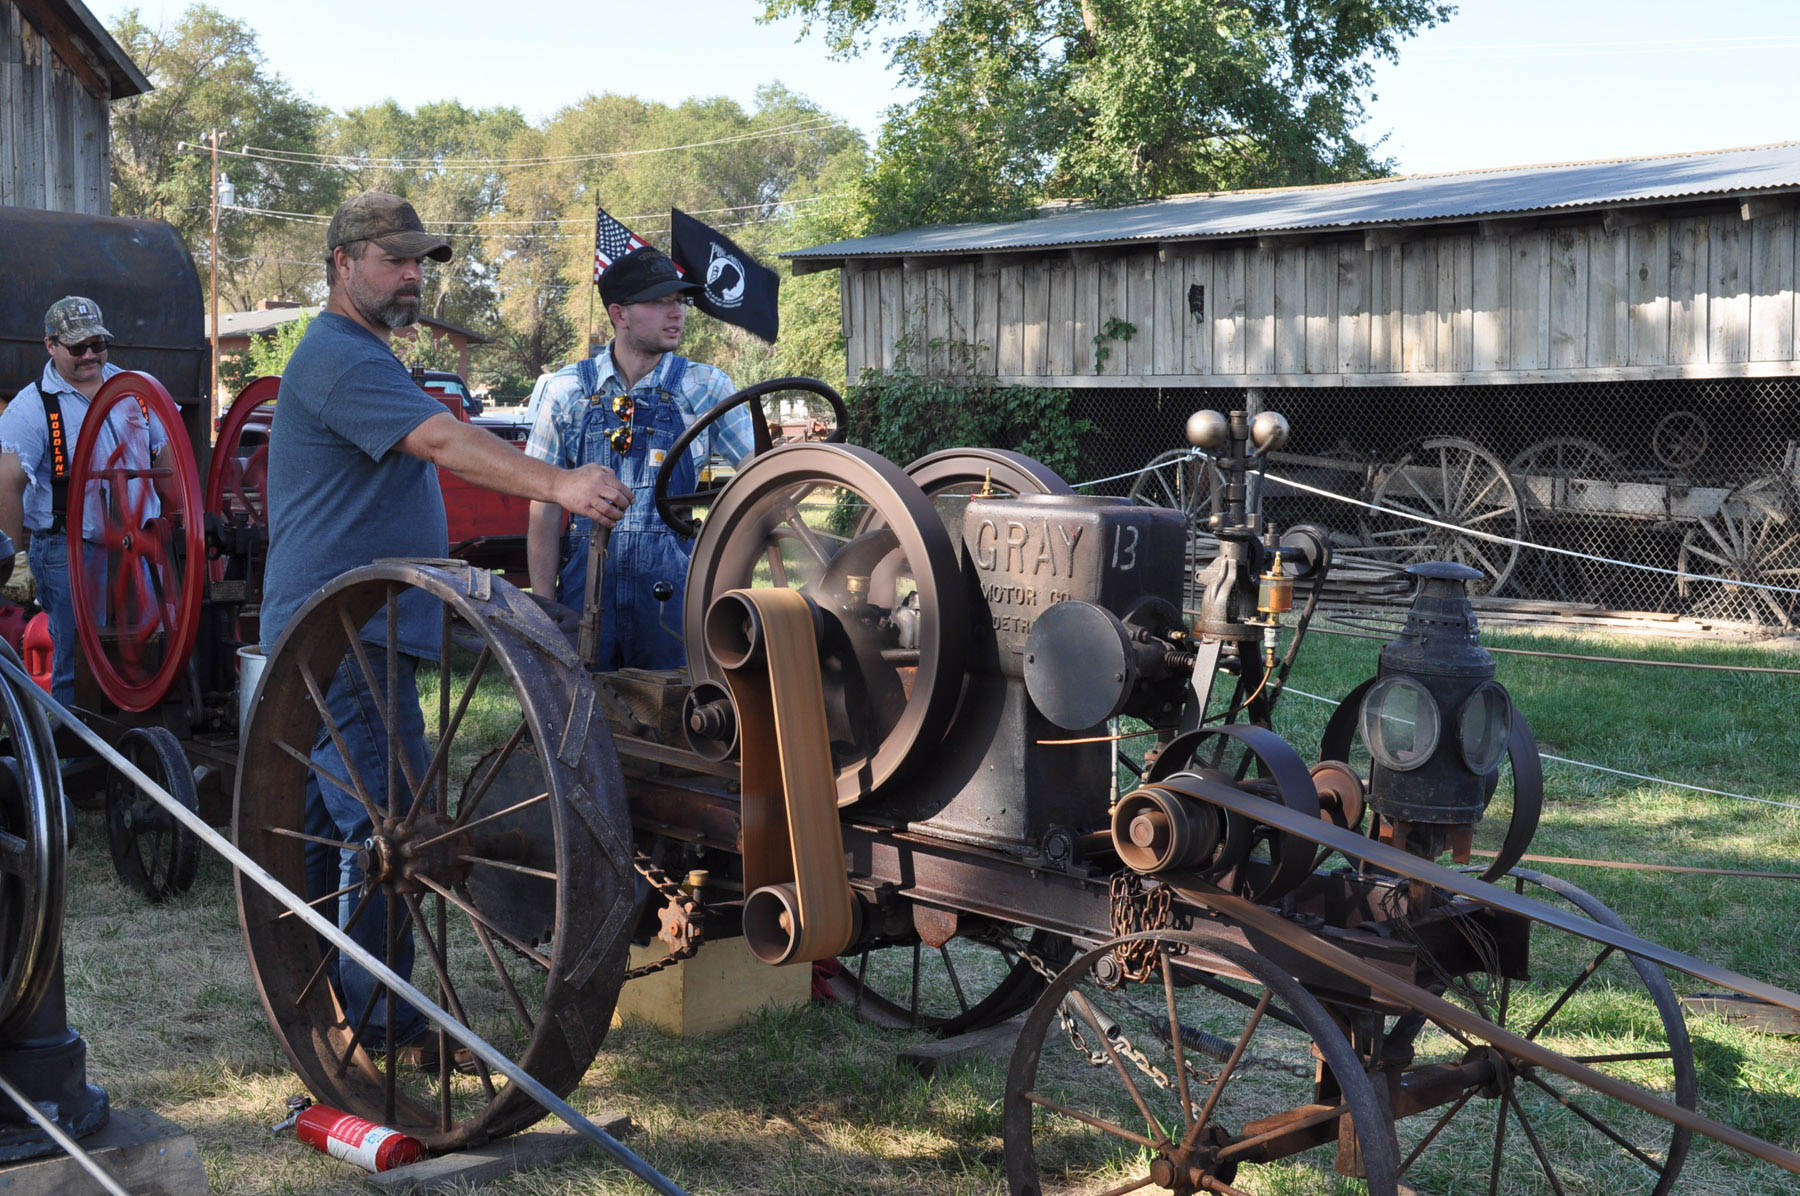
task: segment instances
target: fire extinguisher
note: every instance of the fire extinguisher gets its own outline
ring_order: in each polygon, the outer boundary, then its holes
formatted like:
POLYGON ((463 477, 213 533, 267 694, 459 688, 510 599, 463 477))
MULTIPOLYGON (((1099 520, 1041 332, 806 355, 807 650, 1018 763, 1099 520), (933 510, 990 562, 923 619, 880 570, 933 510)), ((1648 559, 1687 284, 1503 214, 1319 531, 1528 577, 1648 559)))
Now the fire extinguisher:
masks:
POLYGON ((293 1127, 299 1140, 334 1158, 352 1163, 371 1172, 383 1172, 419 1161, 425 1157, 426 1149, 420 1141, 398 1130, 382 1126, 327 1106, 316 1105, 306 1096, 288 1098, 289 1117, 270 1128, 273 1134, 293 1127))

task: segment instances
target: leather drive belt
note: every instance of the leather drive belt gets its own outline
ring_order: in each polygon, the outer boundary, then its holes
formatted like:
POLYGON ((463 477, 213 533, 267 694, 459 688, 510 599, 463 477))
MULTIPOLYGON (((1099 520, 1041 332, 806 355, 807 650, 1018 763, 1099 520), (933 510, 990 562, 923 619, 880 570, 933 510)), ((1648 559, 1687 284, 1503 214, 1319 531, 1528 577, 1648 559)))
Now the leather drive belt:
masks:
POLYGON ((848 884, 812 604, 797 590, 775 588, 726 592, 710 604, 705 625, 706 648, 722 668, 738 717, 741 767, 741 843, 745 890, 744 935, 753 952, 766 963, 783 964, 830 958, 842 953, 857 936, 856 901, 848 884))
MULTIPOLYGON (((1789 1010, 1800 1012, 1800 995, 1641 938, 1634 934, 1598 923, 1405 852, 1397 848, 1201 776, 1179 772, 1155 782, 1157 786, 1256 820, 1284 833, 1295 835, 1386 871, 1591 940, 1789 1010)), ((1188 887, 1181 873, 1168 873, 1163 877, 1180 889, 1188 887)))

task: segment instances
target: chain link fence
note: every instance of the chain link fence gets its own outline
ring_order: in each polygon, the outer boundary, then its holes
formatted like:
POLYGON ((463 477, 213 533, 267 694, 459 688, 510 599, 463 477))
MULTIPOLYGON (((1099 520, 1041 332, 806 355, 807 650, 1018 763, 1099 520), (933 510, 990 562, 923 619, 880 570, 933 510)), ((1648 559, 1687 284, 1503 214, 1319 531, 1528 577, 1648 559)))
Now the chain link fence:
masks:
POLYGON ((1088 488, 1205 512, 1209 481, 1203 468, 1178 465, 1187 416, 1199 408, 1281 411, 1292 423, 1292 438, 1269 462, 1265 506, 1280 527, 1308 521, 1328 528, 1345 563, 1383 569, 1424 559, 1462 560, 1487 575, 1478 589, 1490 596, 1584 608, 1668 613, 1775 629, 1800 621, 1800 583, 1800 458, 1800 378, 1749 378, 1453 387, 1087 390, 1074 392, 1072 414, 1091 420, 1097 430, 1083 456, 1083 480, 1126 474, 1167 455, 1163 468, 1088 488), (1279 484, 1289 479, 1386 509, 1379 513, 1279 484), (1685 579, 1608 564, 1604 557, 1726 580, 1685 579), (1482 538, 1470 532, 1566 549, 1580 556, 1553 554, 1482 538))

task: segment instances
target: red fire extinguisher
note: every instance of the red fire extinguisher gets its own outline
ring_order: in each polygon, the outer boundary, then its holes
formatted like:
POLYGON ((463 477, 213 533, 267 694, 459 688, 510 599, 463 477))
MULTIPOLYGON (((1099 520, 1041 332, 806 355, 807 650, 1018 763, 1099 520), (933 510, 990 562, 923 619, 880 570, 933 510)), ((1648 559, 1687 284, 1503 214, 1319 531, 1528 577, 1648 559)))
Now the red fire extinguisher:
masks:
POLYGON ((427 1152, 420 1141, 398 1130, 378 1125, 333 1108, 313 1104, 309 1098, 297 1096, 287 1100, 290 1116, 270 1129, 276 1133, 294 1127, 299 1140, 334 1158, 349 1162, 372 1172, 382 1172, 420 1161, 427 1152))

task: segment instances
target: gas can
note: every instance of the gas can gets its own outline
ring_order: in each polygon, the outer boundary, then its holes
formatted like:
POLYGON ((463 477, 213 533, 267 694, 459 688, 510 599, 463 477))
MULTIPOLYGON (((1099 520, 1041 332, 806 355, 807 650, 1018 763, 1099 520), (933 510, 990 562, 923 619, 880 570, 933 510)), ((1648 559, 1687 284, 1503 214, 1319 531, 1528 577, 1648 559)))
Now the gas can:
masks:
POLYGON ((313 1105, 299 1112, 296 1122, 296 1132, 300 1140, 335 1158, 352 1163, 372 1172, 382 1172, 419 1161, 425 1157, 425 1147, 420 1141, 397 1130, 379 1125, 328 1106, 313 1105))

